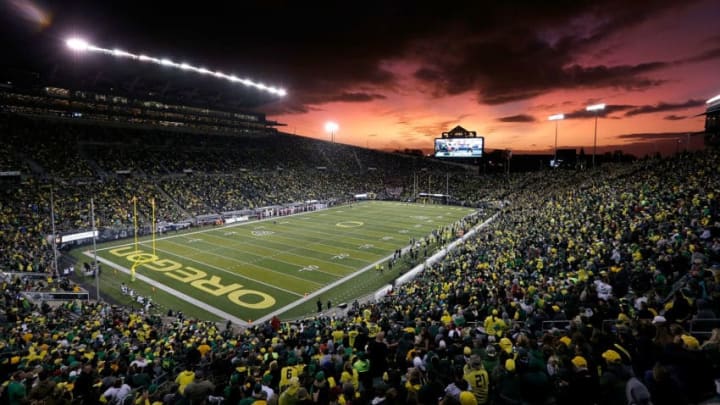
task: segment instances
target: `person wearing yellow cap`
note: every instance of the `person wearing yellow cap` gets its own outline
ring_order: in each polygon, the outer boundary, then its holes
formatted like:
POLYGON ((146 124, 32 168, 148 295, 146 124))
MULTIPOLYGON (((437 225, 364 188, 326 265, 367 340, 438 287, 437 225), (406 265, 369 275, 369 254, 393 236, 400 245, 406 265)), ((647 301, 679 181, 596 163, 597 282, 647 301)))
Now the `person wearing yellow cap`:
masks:
POLYGON ((593 404, 597 403, 598 387, 596 377, 589 370, 587 360, 581 356, 576 356, 571 360, 573 371, 568 377, 566 392, 567 396, 566 399, 568 404, 593 404))
POLYGON ((571 338, 567 336, 564 336, 559 339, 559 342, 563 344, 567 347, 570 347, 572 340, 571 338))
POLYGON ((606 364, 599 379, 600 402, 604 404, 609 404, 626 403, 626 386, 627 382, 632 376, 632 369, 628 366, 623 365, 621 355, 613 349, 604 351, 601 355, 606 364))
POLYGON ((499 344, 500 349, 509 354, 512 352, 513 346, 512 342, 509 338, 503 337, 505 338, 500 339, 499 344))
POLYGON ((692 336, 687 334, 684 334, 680 336, 682 343, 682 345, 684 349, 692 351, 696 351, 700 349, 700 345, 698 339, 692 336))

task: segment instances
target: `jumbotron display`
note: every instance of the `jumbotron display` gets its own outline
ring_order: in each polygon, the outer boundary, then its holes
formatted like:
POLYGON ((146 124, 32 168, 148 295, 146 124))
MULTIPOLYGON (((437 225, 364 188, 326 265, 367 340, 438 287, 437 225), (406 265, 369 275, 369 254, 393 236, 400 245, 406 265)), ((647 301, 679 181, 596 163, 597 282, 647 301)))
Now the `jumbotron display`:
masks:
POLYGON ((479 158, 483 156, 484 148, 484 137, 476 137, 474 138, 439 138, 435 139, 435 157, 454 158, 479 158))

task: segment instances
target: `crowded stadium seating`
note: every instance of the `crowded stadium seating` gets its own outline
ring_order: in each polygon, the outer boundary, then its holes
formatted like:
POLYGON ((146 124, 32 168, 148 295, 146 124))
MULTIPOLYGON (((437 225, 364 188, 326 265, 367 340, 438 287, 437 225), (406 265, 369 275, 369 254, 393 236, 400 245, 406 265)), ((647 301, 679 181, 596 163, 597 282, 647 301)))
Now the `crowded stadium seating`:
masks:
MULTIPOLYGON (((89 126, 80 128, 6 117, 9 134, 2 160, 3 169, 29 171, 16 188, 2 190, 0 265, 9 270, 47 272, 50 264, 47 184, 54 184, 58 226, 67 229, 88 229, 87 192, 97 198, 101 225, 128 225, 128 200, 138 193, 158 199, 164 220, 179 220, 203 213, 250 208, 308 198, 341 199, 358 190, 384 194, 388 185, 402 185, 404 198, 410 194, 412 173, 423 167, 440 178, 452 172, 451 193, 469 205, 492 199, 507 201, 497 219, 442 260, 379 300, 371 300, 302 320, 274 320, 243 329, 183 317, 175 312, 161 318, 145 311, 73 300, 57 307, 31 304, 20 294, 46 282, 64 290, 56 281, 5 280, 0 355, 3 401, 48 403, 231 404, 275 403, 284 404, 688 404, 716 400, 715 381, 720 378, 720 285, 717 278, 720 262, 718 151, 714 150, 619 165, 606 165, 596 171, 550 171, 483 177, 437 163, 282 135, 273 138, 217 138, 188 134, 163 133, 89 126), (59 144, 32 141, 51 132, 59 144), (131 176, 114 174, 114 170, 132 170, 131 176)), ((150 208, 145 200, 139 209, 145 222, 150 208)))

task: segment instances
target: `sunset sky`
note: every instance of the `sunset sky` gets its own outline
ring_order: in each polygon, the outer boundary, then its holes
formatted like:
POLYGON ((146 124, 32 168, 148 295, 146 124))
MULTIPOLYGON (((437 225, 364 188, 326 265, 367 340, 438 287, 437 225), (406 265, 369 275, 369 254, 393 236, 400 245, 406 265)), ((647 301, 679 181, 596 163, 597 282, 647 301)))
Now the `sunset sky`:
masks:
MULTIPOLYGON (((720 93, 720 1, 529 1, 475 2, 454 9, 451 3, 381 2, 341 2, 315 3, 284 1, 234 2, 230 5, 194 4, 182 7, 173 2, 118 3, 81 1, 53 2, 5 0, 5 11, 10 41, 25 46, 56 41, 78 34, 93 42, 182 59, 247 76, 288 89, 288 97, 259 109, 286 125, 287 132, 329 140, 323 126, 327 120, 339 123, 336 141, 375 148, 432 148, 432 139, 458 124, 485 137, 487 149, 512 149, 515 153, 552 150, 555 126, 546 117, 565 112, 567 119, 559 123, 559 147, 592 147, 594 117, 583 110, 587 104, 601 102, 608 104, 597 125, 600 151, 622 149, 637 155, 675 147, 679 138, 686 143, 686 133, 702 131, 705 100, 720 93)), ((693 149, 702 145, 698 136, 690 141, 693 149)))

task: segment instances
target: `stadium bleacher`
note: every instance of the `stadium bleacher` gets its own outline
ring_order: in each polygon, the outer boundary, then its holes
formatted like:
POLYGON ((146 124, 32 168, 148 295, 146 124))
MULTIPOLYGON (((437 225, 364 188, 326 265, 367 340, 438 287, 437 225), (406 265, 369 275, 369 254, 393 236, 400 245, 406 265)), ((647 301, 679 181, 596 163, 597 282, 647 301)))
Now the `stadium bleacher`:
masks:
POLYGON ((387 197, 387 186, 402 188, 401 199, 411 198, 413 174, 423 168, 440 180, 450 173, 449 193, 469 205, 498 200, 508 201, 499 216, 488 227, 411 281, 382 298, 323 312, 312 318, 287 322, 277 319, 243 329, 187 318, 175 312, 159 317, 143 310, 70 299, 58 307, 29 302, 22 293, 48 288, 72 292, 76 287, 63 279, 29 280, 18 277, 4 280, 3 321, 0 336, 0 373, 3 401, 44 400, 48 403, 202 403, 249 404, 265 399, 268 403, 419 404, 623 404, 627 403, 684 404, 713 400, 720 369, 720 288, 717 279, 720 262, 718 151, 712 150, 670 158, 606 166, 597 171, 548 171, 484 177, 433 162, 285 135, 237 137, 71 124, 1 115, 4 132, 3 169, 23 172, 19 187, 1 190, 0 266, 7 271, 51 273, 52 250, 45 236, 50 233, 48 186, 54 189, 56 224, 60 231, 89 230, 88 195, 94 195, 100 227, 128 227, 132 222, 129 202, 135 194, 146 197, 138 205, 141 222, 150 222, 150 196, 159 201, 159 218, 169 221, 309 199, 345 199, 359 190, 387 197))

